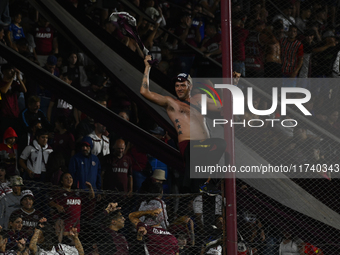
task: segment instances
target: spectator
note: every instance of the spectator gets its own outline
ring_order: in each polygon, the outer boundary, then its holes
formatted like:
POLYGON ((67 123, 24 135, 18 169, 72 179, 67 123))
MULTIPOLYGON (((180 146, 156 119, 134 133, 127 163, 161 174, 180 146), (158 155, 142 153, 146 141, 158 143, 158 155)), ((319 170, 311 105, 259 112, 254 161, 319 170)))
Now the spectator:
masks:
POLYGON ((53 55, 49 55, 51 56, 48 56, 47 61, 46 61, 44 66, 43 68, 53 75, 57 77, 59 77, 59 71, 60 70, 56 69, 57 59, 57 57, 53 55))
POLYGON ((86 116, 85 119, 81 120, 77 126, 76 129, 75 134, 76 132, 76 141, 77 143, 81 141, 83 138, 87 136, 94 131, 95 127, 94 126, 94 119, 89 116, 86 116))
POLYGON ((278 20, 282 20, 284 28, 284 31, 288 32, 291 25, 295 24, 295 19, 291 16, 293 11, 293 6, 289 3, 285 2, 282 7, 282 12, 286 15, 284 16, 281 14, 276 15, 273 19, 273 23, 274 22, 278 20))
POLYGON ((129 149, 127 153, 127 155, 131 158, 132 164, 132 170, 133 178, 134 186, 133 184, 134 191, 141 191, 140 189, 142 184, 145 180, 145 179, 151 175, 152 171, 152 167, 148 161, 148 157, 145 151, 144 151, 138 147, 132 144, 129 149))
POLYGON ((36 227, 34 233, 30 242, 29 248, 33 255, 44 254, 59 254, 60 250, 65 254, 73 254, 84 255, 84 250, 82 245, 78 237, 78 233, 76 228, 71 227, 67 235, 73 242, 74 246, 67 245, 62 243, 59 237, 63 235, 63 229, 60 230, 60 226, 57 226, 58 222, 55 225, 54 230, 50 227, 45 226, 46 218, 42 218, 39 222, 39 226, 36 227), (43 243, 39 242, 39 246, 37 246, 38 240, 43 236, 43 243), (50 228, 47 231, 46 228, 50 228))
MULTIPOLYGON (((296 78, 301 68, 303 61, 303 44, 296 39, 297 34, 297 30, 296 26, 290 25, 288 33, 288 37, 281 39, 281 49, 282 67, 283 77, 296 78)), ((282 86, 285 87, 296 87, 296 79, 284 79, 282 86)))
POLYGON ((239 15, 233 17, 232 22, 232 42, 233 48, 232 46, 233 66, 233 71, 240 73, 242 74, 240 75, 244 77, 246 76, 245 69, 245 42, 248 36, 249 32, 249 31, 243 28, 247 16, 243 15, 239 14, 239 15))
POLYGON ((7 229, 10 216, 11 215, 13 211, 17 210, 21 208, 20 202, 22 198, 22 191, 21 193, 24 184, 22 178, 19 176, 12 176, 10 179, 10 186, 11 188, 6 195, 6 196, 1 199, 0 202, 1 213, 0 224, 4 229, 7 229))
POLYGON ((84 93, 91 98, 95 100, 98 98, 103 97, 105 94, 106 88, 103 86, 106 84, 107 80, 103 80, 105 79, 100 75, 95 75, 91 80, 91 86, 84 88, 82 88, 82 92, 84 93))
POLYGON ((78 89, 82 87, 87 87, 91 84, 90 83, 85 72, 84 67, 79 64, 78 57, 76 53, 73 52, 69 55, 68 60, 68 65, 63 67, 62 72, 63 73, 67 73, 73 76, 75 78, 72 82, 72 86, 78 89))
POLYGON ((84 193, 80 193, 72 190, 73 180, 71 174, 67 173, 63 173, 60 179, 61 189, 57 190, 50 196, 50 200, 49 205, 58 211, 53 214, 55 214, 54 218, 63 220, 65 228, 64 232, 69 233, 71 227, 76 227, 77 231, 80 232, 80 223, 82 207, 84 205, 90 206, 92 201, 95 197, 94 191, 93 191, 91 183, 85 181, 85 185, 86 185, 90 191, 89 195, 87 200, 84 193))
POLYGON ((282 77, 281 53, 280 40, 277 39, 275 35, 275 34, 278 30, 279 32, 283 31, 283 27, 282 23, 278 22, 276 22, 273 26, 273 31, 270 31, 268 28, 264 29, 260 35, 260 41, 265 47, 265 54, 264 59, 265 57, 264 70, 264 77, 269 78, 278 78, 282 77))
MULTIPOLYGON (((25 240, 21 239, 17 244, 18 244, 18 250, 16 251, 9 248, 8 241, 8 234, 4 231, 3 230, 1 226, 0 227, 0 252, 4 254, 19 254, 25 250, 25 246, 24 244, 26 243, 25 240)), ((28 252, 27 250, 26 252, 28 252)))
POLYGON ((128 121, 129 121, 129 113, 128 115, 127 111, 120 111, 118 114, 119 116, 128 121))
POLYGON ((31 190, 25 190, 21 192, 22 197, 20 201, 21 207, 21 209, 16 210, 11 214, 10 218, 16 218, 20 217, 22 220, 22 230, 27 236, 31 236, 33 233, 34 228, 37 226, 39 219, 43 217, 43 216, 40 211, 34 209, 34 196, 31 190))
POLYGON ((264 51, 262 45, 262 41, 260 41, 260 35, 264 29, 265 25, 262 21, 258 20, 257 19, 254 23, 254 30, 249 31, 249 34, 246 40, 245 45, 245 54, 246 58, 245 63, 245 67, 247 75, 247 77, 257 78, 259 77, 263 77, 264 73, 264 51))
POLYGON ((10 64, 5 64, 1 66, 1 70, 3 75, 2 79, 0 82, 0 91, 2 99, 1 102, 1 124, 0 135, 3 135, 4 131, 10 126, 16 130, 18 130, 18 118, 20 110, 19 111, 18 97, 18 93, 21 92, 26 93, 26 88, 21 78, 20 71, 10 64))
POLYGON ((113 149, 113 154, 105 156, 103 160, 104 161, 103 166, 103 189, 115 191, 129 193, 127 194, 132 195, 133 188, 132 165, 131 160, 129 156, 124 155, 125 147, 125 143, 123 139, 118 139, 115 143, 113 149))
MULTIPOLYGON (((222 58, 221 39, 221 35, 218 31, 216 25, 212 23, 207 23, 209 24, 206 24, 205 32, 207 36, 202 42, 202 46, 199 50, 204 53, 204 57, 210 57, 216 61, 220 63, 222 63, 222 58)), ((198 73, 200 77, 222 77, 222 72, 220 68, 216 68, 216 66, 208 60, 204 60, 199 64, 198 73)))
MULTIPOLYGON (((305 38, 302 42, 303 44, 304 52, 303 59, 303 63, 299 74, 299 78, 307 78, 311 76, 311 72, 310 68, 311 64, 311 57, 313 49, 315 46, 314 37, 315 33, 314 30, 307 30, 304 34, 305 38)), ((300 84, 299 87, 305 87, 308 85, 306 84, 300 84)))
POLYGON ((46 176, 45 181, 47 182, 51 182, 53 186, 54 185, 59 185, 60 183, 61 176, 67 171, 65 160, 62 153, 60 153, 52 152, 49 157, 46 168, 46 176))
MULTIPOLYGON (((54 95, 53 95, 49 104, 47 112, 47 120, 51 122, 60 116, 66 116, 70 125, 74 123, 74 120, 78 125, 80 120, 79 114, 77 109, 75 108, 70 104, 64 100, 54 95)), ((63 73, 60 78, 65 82, 70 85, 71 85, 74 79, 74 76, 69 73, 63 73)))
POLYGON ((143 222, 148 225, 160 225, 163 229, 167 229, 169 225, 167 212, 166 207, 166 205, 162 199, 161 199, 163 195, 163 188, 161 183, 150 183, 150 185, 147 190, 147 193, 151 194, 150 195, 150 196, 140 204, 139 211, 144 211, 153 210, 159 208, 163 211, 157 215, 157 218, 143 217, 140 218, 140 221, 143 222), (154 195, 157 194, 157 196, 154 195))
POLYGON ((21 119, 24 125, 22 125, 26 128, 25 132, 26 131, 30 132, 29 125, 34 122, 32 121, 38 120, 41 124, 43 128, 49 130, 53 130, 52 126, 48 121, 45 115, 41 109, 40 111, 40 98, 37 96, 31 96, 28 100, 28 107, 22 111, 21 115, 21 119))
POLYGON ((18 155, 21 155, 22 151, 27 147, 25 146, 32 145, 33 143, 34 138, 35 140, 36 132, 37 130, 42 128, 41 121, 37 120, 32 120, 29 127, 29 131, 26 131, 26 129, 18 140, 18 155))
POLYGON ((48 138, 48 131, 45 129, 39 129, 36 133, 36 140, 33 141, 33 145, 29 145, 25 148, 20 157, 19 163, 25 172, 24 177, 25 179, 43 182, 45 181, 46 169, 46 165, 48 161, 49 154, 53 151, 51 147, 47 144, 48 138))
MULTIPOLYGON (((185 44, 187 43, 191 45, 192 46, 197 47, 201 40, 200 30, 200 26, 193 26, 192 23, 192 19, 190 14, 186 13, 182 13, 181 15, 180 22, 181 22, 177 27, 174 32, 175 35, 179 37, 181 40, 179 43, 176 38, 173 43, 174 48, 176 48, 180 50, 187 50, 190 48, 185 44)), ((195 54, 189 53, 185 54, 184 54, 179 57, 180 63, 180 72, 185 72, 190 73, 190 70, 192 66, 195 56, 195 54)))
POLYGON ((147 211, 140 211, 134 212, 129 214, 129 218, 133 225, 137 230, 137 240, 142 240, 144 235, 147 237, 146 242, 146 247, 150 255, 163 254, 174 255, 178 255, 179 251, 177 239, 169 232, 158 225, 150 226, 140 221, 139 218, 145 216, 157 217, 162 211, 159 207, 158 209, 147 211))
POLYGON ((55 124, 56 127, 54 135, 53 142, 51 146, 53 149, 53 151, 62 153, 62 154, 67 165, 70 161, 71 157, 74 156, 75 152, 75 140, 73 135, 69 130, 69 125, 66 116, 59 116, 56 121, 55 124))
POLYGON ((0 197, 4 196, 6 193, 10 192, 9 185, 10 184, 9 179, 6 173, 6 167, 5 163, 0 161, 0 189, 1 189, 0 193, 0 197))
MULTIPOLYGON (((183 245, 184 247, 188 243, 190 243, 190 247, 195 245, 195 240, 194 223, 192 219, 191 220, 186 211, 181 213, 179 212, 180 214, 177 219, 174 220, 170 225, 168 230, 174 235, 177 236, 182 236, 184 242, 185 239, 185 245, 183 245)), ((179 242, 179 238, 177 238, 178 240, 179 242)))
POLYGON ((23 219, 18 215, 11 215, 9 219, 9 227, 7 243, 7 249, 10 250, 18 250, 21 243, 23 242, 18 242, 19 240, 23 240, 24 241, 23 243, 25 244, 25 240, 27 240, 28 236, 23 230, 22 232, 23 224, 23 219))
POLYGON ((297 237, 293 237, 291 233, 288 231, 284 231, 283 235, 284 235, 282 240, 280 244, 279 253, 279 255, 286 255, 294 253, 297 254, 303 254, 304 252, 304 243, 301 239, 297 237))
POLYGON ((326 9, 322 8, 318 8, 320 9, 315 10, 314 15, 314 20, 318 25, 319 30, 320 34, 322 34, 326 31, 327 23, 327 13, 326 9))
POLYGON ((91 151, 91 153, 101 158, 109 154, 110 154, 110 147, 109 138, 103 134, 106 134, 106 127, 101 124, 97 122, 97 123, 94 124, 95 127, 94 131, 88 136, 92 139, 93 144, 93 148, 91 151))
MULTIPOLYGON (((40 98, 40 109, 46 116, 48 113, 48 109, 52 96, 52 92, 50 89, 40 82, 38 81, 34 81, 36 83, 31 85, 35 86, 35 88, 32 94, 32 95, 37 96, 40 98)), ((50 70, 49 72, 51 72, 50 70)))
MULTIPOLYGON (((202 247, 200 255, 207 254, 217 254, 222 255, 223 248, 222 247, 223 241, 222 243, 223 231, 223 220, 222 216, 218 216, 216 219, 213 231, 210 236, 206 237, 205 243, 206 244, 202 247)), ((243 253, 238 251, 239 254, 243 253)), ((253 253, 253 251, 250 251, 250 253, 253 253)), ((253 250, 255 251, 256 249, 253 250)))
POLYGON ((9 127, 5 132, 3 139, 3 143, 0 144, 0 155, 1 161, 5 162, 6 164, 7 173, 8 177, 15 176, 13 175, 18 175, 19 173, 17 166, 17 147, 16 140, 18 136, 13 128, 9 127))
MULTIPOLYGON (((312 57, 312 76, 322 78, 332 77, 336 78, 340 76, 339 66, 340 48, 340 44, 337 43, 334 33, 331 31, 326 31, 322 36, 323 41, 315 46, 312 51, 314 53, 312 57)), ((322 84, 320 93, 324 96, 328 94, 330 88, 326 84, 322 84)))
POLYGON ((87 182, 90 182, 95 191, 101 189, 101 166, 98 157, 90 153, 93 146, 91 137, 83 137, 81 144, 81 151, 76 154, 71 158, 69 166, 69 171, 72 176, 73 180, 75 184, 76 188, 82 189, 86 189, 88 187, 84 184, 87 182))
MULTIPOLYGON (((125 255, 132 254, 128 252, 130 251, 129 246, 127 241, 124 235, 118 232, 120 230, 124 228, 125 224, 125 219, 122 214, 119 207, 117 207, 118 203, 110 203, 107 207, 104 212, 105 217, 103 221, 103 228, 104 232, 100 234, 97 242, 100 254, 105 254, 103 255, 110 254, 125 255)), ((137 254, 142 254, 141 252, 137 254)))
POLYGON ((166 180, 165 175, 165 171, 161 169, 155 169, 153 172, 152 176, 146 178, 141 185, 140 189, 139 190, 140 193, 148 193, 149 188, 150 188, 153 183, 158 183, 162 184, 164 180, 165 182, 166 180))
POLYGON ((41 66, 48 61, 47 60, 47 59, 49 55, 58 53, 58 45, 57 34, 56 30, 52 27, 47 19, 41 15, 39 15, 38 23, 36 24, 34 32, 34 38, 36 46, 35 50, 37 55, 37 59, 41 66))
POLYGON ((298 17, 296 18, 296 22, 295 24, 299 30, 304 31, 305 31, 307 22, 308 22, 311 15, 311 6, 308 2, 305 4, 301 5, 301 12, 300 17, 298 17))
POLYGON ((13 18, 14 18, 12 22, 9 26, 8 38, 9 46, 18 51, 17 46, 16 48, 16 43, 19 39, 24 38, 25 38, 24 30, 23 29, 20 25, 22 16, 20 12, 18 12, 14 14, 13 18))

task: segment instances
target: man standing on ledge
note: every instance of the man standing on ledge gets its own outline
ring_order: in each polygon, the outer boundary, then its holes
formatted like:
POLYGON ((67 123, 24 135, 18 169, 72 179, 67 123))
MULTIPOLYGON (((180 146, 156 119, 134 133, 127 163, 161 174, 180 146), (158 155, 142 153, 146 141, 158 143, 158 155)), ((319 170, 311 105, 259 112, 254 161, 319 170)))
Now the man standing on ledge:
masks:
MULTIPOLYGON (((183 192, 198 192, 198 190, 200 180, 194 179, 190 179, 190 148, 194 154, 195 165, 216 165, 224 152, 226 148, 226 144, 224 140, 219 138, 211 138, 206 124, 205 117, 201 115, 201 94, 196 94, 192 98, 190 94, 193 87, 192 80, 189 74, 183 73, 176 76, 175 89, 178 99, 158 94, 149 90, 149 75, 151 68, 149 62, 152 56, 148 55, 144 59, 145 69, 142 84, 140 92, 145 98, 154 103, 165 108, 169 117, 178 133, 178 144, 180 151, 184 158, 185 162, 185 175, 183 181, 183 192), (199 162, 199 159, 203 160, 205 162, 199 162), (194 182, 195 180, 199 182, 194 182)), ((207 98, 207 111, 220 111, 222 106, 218 103, 216 107, 212 99, 207 98)))

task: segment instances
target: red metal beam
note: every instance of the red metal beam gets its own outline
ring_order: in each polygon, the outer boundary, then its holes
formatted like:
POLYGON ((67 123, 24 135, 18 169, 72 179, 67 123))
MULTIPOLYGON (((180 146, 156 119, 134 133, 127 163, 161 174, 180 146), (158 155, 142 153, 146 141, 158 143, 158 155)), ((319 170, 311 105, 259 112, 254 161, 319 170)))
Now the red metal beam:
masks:
MULTIPOLYGON (((226 227, 227 237, 226 241, 227 247, 227 255, 237 255, 237 224, 236 201, 236 194, 235 173, 226 173, 225 185, 226 209, 226 227)), ((231 13, 231 1, 221 1, 221 17, 222 39, 222 60, 224 83, 232 84, 232 48, 231 13)), ((234 144, 234 128, 225 124, 224 135, 227 145, 227 151, 229 154, 229 165, 235 165, 234 144)), ((223 98, 226 103, 223 110, 225 119, 233 119, 232 98, 230 90, 223 89, 223 98)))

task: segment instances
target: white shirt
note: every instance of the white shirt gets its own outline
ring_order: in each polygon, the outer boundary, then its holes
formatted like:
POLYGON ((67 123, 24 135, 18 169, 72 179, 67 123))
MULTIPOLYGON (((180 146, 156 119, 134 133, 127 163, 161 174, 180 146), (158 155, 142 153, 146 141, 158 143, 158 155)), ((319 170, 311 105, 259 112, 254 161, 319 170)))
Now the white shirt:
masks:
POLYGON ((26 146, 20 157, 22 159, 27 160, 27 167, 36 174, 41 174, 41 172, 46 172, 46 168, 45 164, 47 164, 49 154, 53 152, 53 150, 49 148, 47 144, 43 148, 38 144, 36 140, 33 141, 33 147, 32 145, 26 146))
POLYGON ((78 250, 73 246, 71 246, 63 244, 58 244, 57 247, 58 247, 58 251, 56 251, 56 247, 54 245, 51 251, 46 251, 42 249, 38 246, 38 248, 36 254, 37 255, 59 255, 63 254, 68 255, 79 255, 78 250))
POLYGON ((144 222, 145 224, 152 225, 159 223, 163 229, 167 229, 167 226, 169 226, 168 217, 166 209, 166 204, 161 200, 150 200, 149 203, 145 203, 147 202, 145 201, 142 202, 138 211, 142 211, 153 210, 160 208, 161 210, 163 207, 164 211, 165 212, 162 211, 157 217, 155 221, 155 223, 153 219, 149 218, 147 218, 144 216, 140 218, 140 221, 144 222), (166 225, 165 223, 166 221, 166 225))
POLYGON ((93 144, 93 149, 92 147, 91 153, 96 156, 102 152, 104 156, 108 154, 110 154, 110 146, 108 137, 104 136, 103 134, 101 138, 100 138, 96 135, 94 131, 92 133, 88 135, 92 140, 93 144))

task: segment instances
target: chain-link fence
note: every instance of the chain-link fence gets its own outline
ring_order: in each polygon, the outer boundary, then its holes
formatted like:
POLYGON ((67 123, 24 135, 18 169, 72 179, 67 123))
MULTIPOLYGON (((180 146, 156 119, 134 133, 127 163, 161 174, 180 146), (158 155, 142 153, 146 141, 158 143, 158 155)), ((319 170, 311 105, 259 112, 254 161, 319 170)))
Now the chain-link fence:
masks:
POLYGON ((67 253, 69 248, 75 254, 70 247, 74 246, 80 254, 134 254, 161 254, 174 254, 178 252, 189 254, 199 254, 203 251, 208 252, 222 252, 223 240, 223 226, 222 199, 220 195, 212 197, 202 194, 163 194, 162 184, 156 183, 150 184, 148 189, 157 193, 135 193, 131 194, 108 191, 95 192, 71 188, 72 180, 69 174, 62 174, 60 186, 52 186, 48 184, 27 181, 23 183, 20 177, 12 178, 10 183, 2 183, 1 202, 1 224, 3 237, 8 236, 7 250, 31 252, 36 252, 35 247, 47 251, 59 248, 67 253), (81 245, 78 245, 75 237, 77 232, 81 245), (214 222, 212 226, 206 223, 214 222), (39 236, 41 231, 43 238, 39 236), (63 244, 60 248, 57 244, 63 244), (36 234, 39 238, 35 239, 36 234))
POLYGON ((236 144, 240 143, 241 149, 237 151, 244 157, 248 155, 253 156, 250 161, 239 156, 238 166, 247 165, 249 172, 241 176, 237 181, 238 238, 244 240, 253 251, 262 254, 287 254, 291 253, 310 254, 324 253, 334 254, 338 252, 337 242, 338 227, 336 218, 339 212, 336 195, 339 169, 338 160, 339 143, 338 116, 339 111, 337 78, 339 73, 338 16, 339 1, 233 1, 233 69, 248 79, 241 79, 237 86, 241 89, 245 96, 245 114, 234 118, 238 123, 235 127, 236 144), (251 171, 259 173, 258 178, 269 172, 274 173, 270 179, 254 180, 251 171), (285 115, 282 106, 287 104, 286 98, 291 99, 285 115), (274 110, 266 113, 254 110, 274 110), (298 100, 303 103, 299 106, 295 104, 298 100), (249 87, 253 92, 250 100, 249 87), (304 108, 310 113, 303 112, 304 108))

